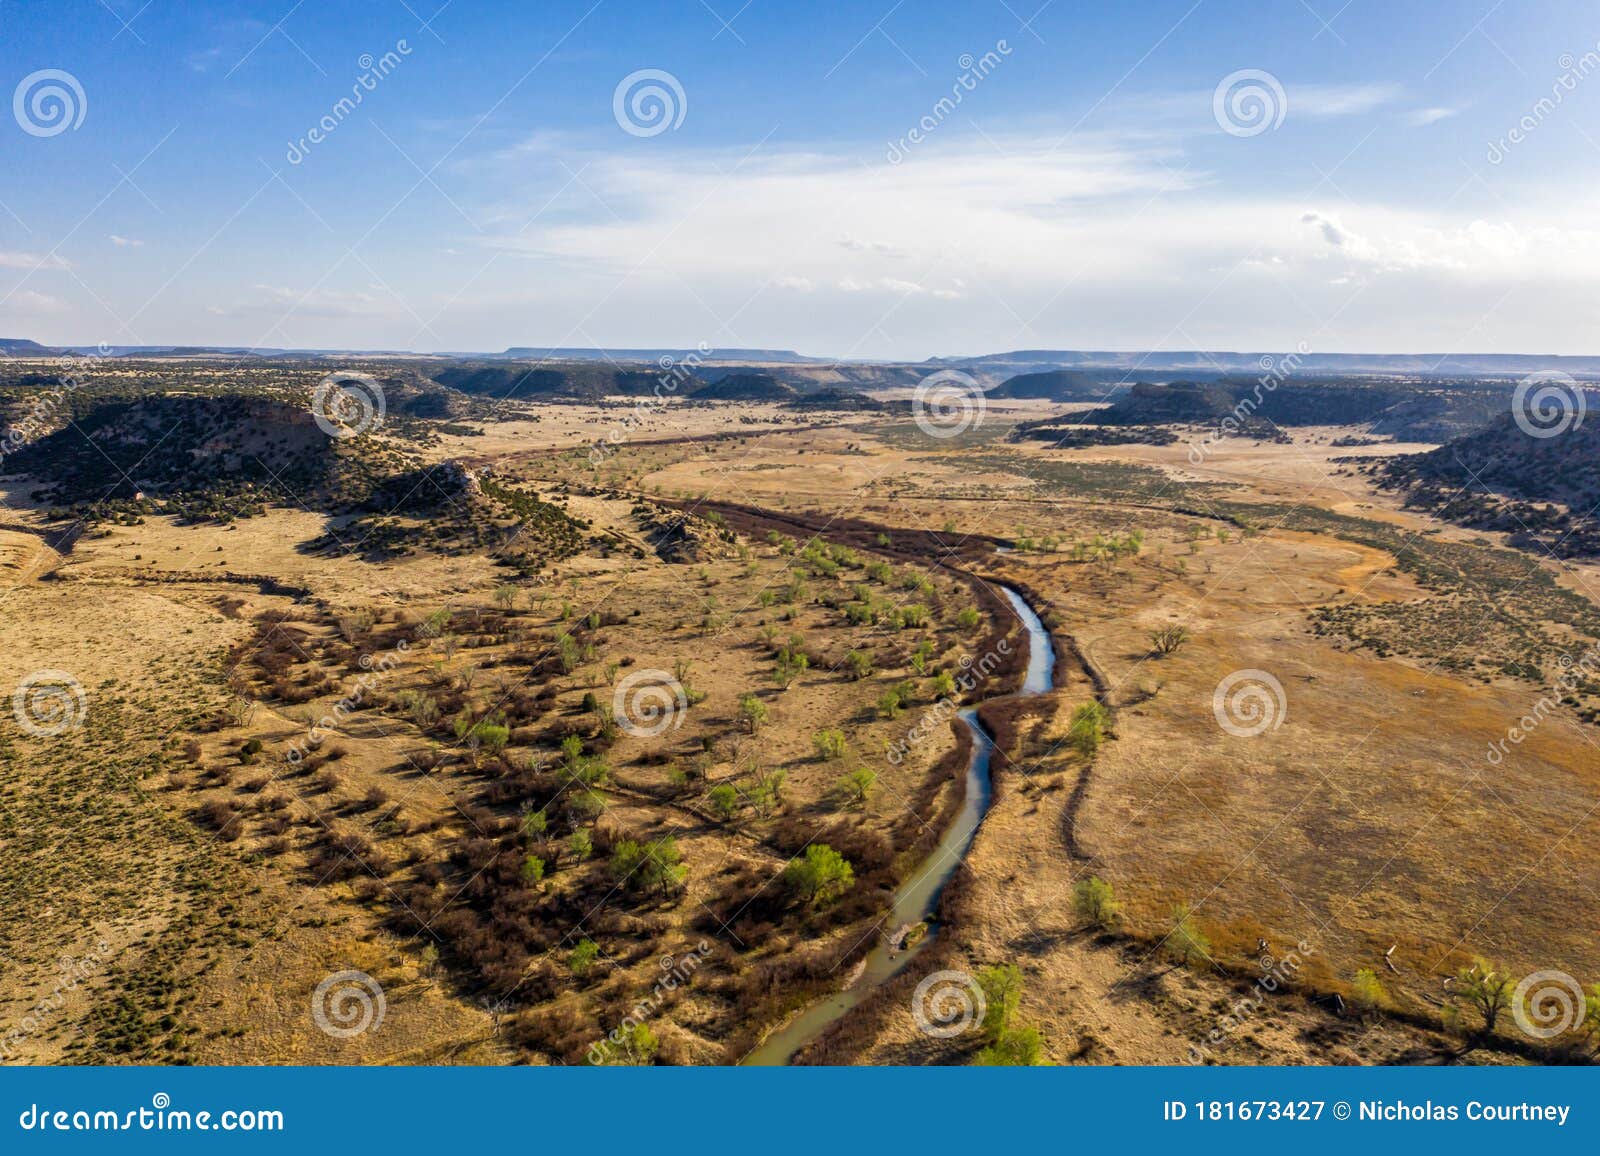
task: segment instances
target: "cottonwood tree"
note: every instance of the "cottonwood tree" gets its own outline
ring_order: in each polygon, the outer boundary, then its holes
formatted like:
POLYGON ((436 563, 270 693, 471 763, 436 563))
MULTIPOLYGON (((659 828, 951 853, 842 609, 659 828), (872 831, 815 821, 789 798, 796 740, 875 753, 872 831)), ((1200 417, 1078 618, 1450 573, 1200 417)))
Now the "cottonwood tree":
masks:
POLYGON ((1456 992, 1478 1015, 1483 1022, 1483 1035, 1492 1035, 1495 1031, 1499 1015, 1509 1006, 1516 979, 1503 967, 1491 964, 1479 957, 1471 966, 1460 971, 1455 982, 1456 992))
POLYGON ((1074 890, 1074 907, 1078 914, 1092 925, 1105 929, 1113 929, 1120 917, 1119 906, 1115 900, 1111 886, 1097 876, 1090 876, 1076 883, 1074 890))
POLYGON ((783 881, 810 907, 822 906, 839 898, 853 886, 854 880, 853 866, 843 856, 826 844, 813 844, 806 848, 804 856, 791 860, 784 872, 783 881))

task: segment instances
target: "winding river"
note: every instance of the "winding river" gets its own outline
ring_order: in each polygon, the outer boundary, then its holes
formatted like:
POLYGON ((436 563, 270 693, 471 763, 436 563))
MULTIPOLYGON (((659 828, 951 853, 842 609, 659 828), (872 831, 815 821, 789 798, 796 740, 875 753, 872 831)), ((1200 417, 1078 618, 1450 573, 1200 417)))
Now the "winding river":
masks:
MULTIPOLYGON (((885 926, 893 929, 930 920, 929 932, 910 948, 892 952, 885 937, 869 952, 862 970, 850 987, 817 1001, 770 1035, 742 1061, 749 1065, 784 1065, 877 988, 905 969, 935 937, 938 927, 931 922, 942 888, 960 866, 989 807, 992 798, 991 767, 995 741, 977 718, 976 708, 966 708, 957 716, 970 731, 972 742, 963 805, 934 849, 898 892, 885 926)), ((1020 693, 1028 696, 1051 689, 1054 660, 1053 641, 1039 617, 1016 590, 997 586, 1024 626, 1029 642, 1027 667, 1020 693)))

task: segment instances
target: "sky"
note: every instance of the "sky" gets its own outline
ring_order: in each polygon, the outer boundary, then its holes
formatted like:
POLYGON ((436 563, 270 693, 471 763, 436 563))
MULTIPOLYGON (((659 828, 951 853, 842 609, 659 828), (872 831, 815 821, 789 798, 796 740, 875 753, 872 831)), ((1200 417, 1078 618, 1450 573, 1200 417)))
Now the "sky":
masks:
POLYGON ((1569 0, 1281 0, 864 2, 377 0, 178 3, 174 0, 0 0, 0 96, 13 95, 0 138, 0 335, 54 343, 488 351, 520 346, 777 348, 830 357, 916 359, 1021 349, 1599 353, 1600 10, 1569 0))

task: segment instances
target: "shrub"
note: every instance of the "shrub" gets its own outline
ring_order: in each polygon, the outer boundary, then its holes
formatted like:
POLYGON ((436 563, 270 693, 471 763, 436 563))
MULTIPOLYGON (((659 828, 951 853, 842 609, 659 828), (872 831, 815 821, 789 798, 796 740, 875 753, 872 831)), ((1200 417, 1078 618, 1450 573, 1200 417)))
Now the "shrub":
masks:
POLYGON ((876 773, 866 768, 859 768, 840 780, 839 785, 841 791, 858 805, 864 806, 875 788, 877 777, 876 773))
POLYGON ((1039 1066, 1043 1061, 1043 1037, 1038 1028, 1029 1026, 1004 1032, 992 1043, 980 1051, 973 1061, 976 1066, 1039 1066))
POLYGON ((1083 757, 1092 757, 1103 743, 1110 714, 1099 702, 1091 701, 1083 704, 1074 709, 1069 722, 1068 741, 1083 757))
POLYGON ((1352 1003, 1363 1013, 1370 1014, 1379 1011, 1387 1002, 1387 993, 1373 970, 1364 967, 1356 972, 1352 985, 1352 1003))
POLYGON ((573 975, 581 978, 589 972, 599 954, 598 944, 585 936, 574 948, 569 954, 567 962, 569 969, 573 975))
POLYGON ((741 804, 738 792, 733 786, 724 784, 713 788, 708 794, 707 800, 716 816, 725 821, 732 819, 740 809, 741 804))
POLYGON ((620 884, 639 891, 666 894, 677 889, 688 870, 680 864, 680 854, 675 839, 667 837, 647 846, 631 839, 621 840, 613 851, 611 861, 612 872, 620 884))
POLYGON ((739 717, 746 726, 751 734, 755 734, 759 729, 760 725, 767 721, 769 713, 767 706, 754 693, 748 693, 740 696, 738 709, 739 717))
POLYGON ((1020 1002, 1023 981, 1020 969, 1014 964, 1007 963, 980 969, 974 977, 986 1000, 982 1029, 991 1040, 997 1040, 1010 1028, 1012 1019, 1020 1002))
POLYGON ((808 906, 818 907, 842 897, 854 884, 854 874, 852 864, 827 844, 813 844, 806 848, 804 856, 791 860, 784 871, 783 880, 808 906))
POLYGON ((1172 911, 1173 926, 1166 938, 1163 949, 1169 958, 1182 967, 1197 958, 1208 961, 1211 957, 1211 945, 1208 939, 1197 927, 1188 908, 1183 906, 1177 906, 1172 911))
POLYGON ((1156 655, 1167 655, 1175 652, 1190 639, 1189 632, 1182 626, 1174 624, 1164 627, 1150 634, 1151 643, 1156 655))
POLYGON ((1115 900, 1111 886, 1096 876, 1090 876, 1076 883, 1074 890, 1074 907, 1078 915, 1094 926, 1104 929, 1112 929, 1120 918, 1119 906, 1115 900))
POLYGON ((813 745, 819 757, 825 761, 832 761, 843 757, 847 748, 846 739, 843 731, 833 728, 826 728, 815 732, 813 739, 813 745))

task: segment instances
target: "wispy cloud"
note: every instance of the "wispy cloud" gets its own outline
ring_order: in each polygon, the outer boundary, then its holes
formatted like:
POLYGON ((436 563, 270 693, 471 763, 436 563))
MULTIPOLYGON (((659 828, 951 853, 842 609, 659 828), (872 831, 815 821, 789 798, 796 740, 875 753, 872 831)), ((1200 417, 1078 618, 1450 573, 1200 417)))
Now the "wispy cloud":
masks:
POLYGON ((0 267, 30 270, 66 270, 70 268, 69 263, 62 257, 52 254, 41 255, 28 252, 12 251, 0 251, 0 267))

